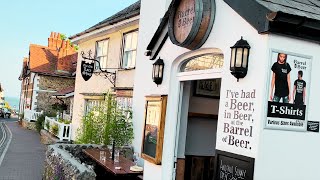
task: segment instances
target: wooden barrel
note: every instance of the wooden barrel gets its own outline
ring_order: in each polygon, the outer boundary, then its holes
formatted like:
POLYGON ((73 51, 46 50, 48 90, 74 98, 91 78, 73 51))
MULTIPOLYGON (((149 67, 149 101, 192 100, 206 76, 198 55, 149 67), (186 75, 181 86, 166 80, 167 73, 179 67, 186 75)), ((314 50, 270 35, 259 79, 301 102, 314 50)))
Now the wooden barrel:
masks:
POLYGON ((175 0, 175 1, 170 11, 168 28, 169 36, 172 42, 177 45, 183 47, 193 50, 200 48, 204 44, 208 37, 211 31, 213 24, 215 16, 215 0, 175 0))

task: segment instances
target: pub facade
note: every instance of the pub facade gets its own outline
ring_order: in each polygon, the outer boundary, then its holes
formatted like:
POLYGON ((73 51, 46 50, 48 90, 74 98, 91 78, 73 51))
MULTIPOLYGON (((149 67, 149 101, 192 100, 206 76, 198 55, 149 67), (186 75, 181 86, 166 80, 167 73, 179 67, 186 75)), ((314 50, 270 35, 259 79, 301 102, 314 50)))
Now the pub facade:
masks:
POLYGON ((168 1, 158 0, 154 1, 142 0, 141 5, 139 30, 138 47, 133 97, 133 118, 135 138, 133 143, 135 150, 141 153, 144 169, 144 179, 201 179, 230 180, 234 179, 251 180, 297 180, 302 179, 315 180, 320 178, 316 173, 320 156, 315 155, 320 150, 319 139, 319 121, 317 103, 320 98, 318 94, 320 87, 317 82, 320 53, 319 43, 320 39, 320 10, 318 1, 292 1, 285 2, 249 0, 238 1, 234 0, 184 0, 168 1))

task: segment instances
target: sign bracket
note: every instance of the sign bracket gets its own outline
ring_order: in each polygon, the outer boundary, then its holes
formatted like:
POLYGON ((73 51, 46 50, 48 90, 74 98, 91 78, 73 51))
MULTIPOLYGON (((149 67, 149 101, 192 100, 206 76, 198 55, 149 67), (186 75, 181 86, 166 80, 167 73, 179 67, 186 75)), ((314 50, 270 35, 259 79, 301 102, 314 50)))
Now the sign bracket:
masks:
POLYGON ((101 62, 93 58, 92 57, 92 52, 90 49, 87 54, 89 55, 87 57, 84 51, 81 51, 81 55, 84 60, 87 60, 92 61, 98 64, 99 71, 98 69, 98 71, 94 71, 94 73, 99 75, 102 76, 103 76, 108 79, 110 83, 112 83, 113 86, 116 87, 116 72, 111 72, 110 69, 116 70, 121 68, 101 68, 100 63, 101 62))

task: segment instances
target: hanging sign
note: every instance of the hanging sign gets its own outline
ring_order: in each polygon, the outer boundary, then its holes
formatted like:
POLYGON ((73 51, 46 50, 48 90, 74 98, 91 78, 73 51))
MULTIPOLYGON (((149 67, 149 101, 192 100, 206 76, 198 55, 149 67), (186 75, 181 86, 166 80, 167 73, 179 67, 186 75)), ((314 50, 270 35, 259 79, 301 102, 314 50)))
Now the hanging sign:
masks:
POLYGON ((94 63, 87 63, 87 62, 83 60, 81 63, 81 74, 84 80, 87 81, 91 78, 94 70, 94 63))
POLYGON ((208 37, 211 31, 213 25, 215 14, 215 0, 179 0, 174 3, 170 11, 168 30, 169 36, 172 42, 177 45, 192 50, 200 48, 204 44, 208 37))
POLYGON ((307 118, 309 94, 311 75, 311 65, 312 61, 311 57, 304 56, 286 52, 273 50, 271 54, 270 79, 268 83, 269 88, 268 97, 268 103, 266 124, 266 128, 299 131, 307 131, 307 118))

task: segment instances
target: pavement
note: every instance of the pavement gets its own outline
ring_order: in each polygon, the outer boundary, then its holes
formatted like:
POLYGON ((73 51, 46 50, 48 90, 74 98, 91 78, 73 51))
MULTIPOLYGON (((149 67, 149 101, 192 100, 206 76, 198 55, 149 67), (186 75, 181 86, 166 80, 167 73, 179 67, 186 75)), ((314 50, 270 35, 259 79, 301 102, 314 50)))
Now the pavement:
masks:
MULTIPOLYGON (((0 123, 4 123, 6 128, 6 142, 1 145, 0 150, 0 180, 41 180, 43 171, 45 155, 45 145, 41 144, 40 141, 39 133, 34 131, 23 128, 18 124, 16 117, 11 119, 0 119, 0 123)), ((0 127, 0 137, 2 133, 3 134, 0 127)))

